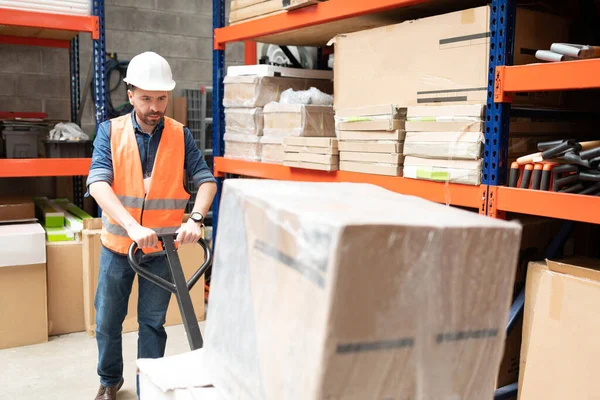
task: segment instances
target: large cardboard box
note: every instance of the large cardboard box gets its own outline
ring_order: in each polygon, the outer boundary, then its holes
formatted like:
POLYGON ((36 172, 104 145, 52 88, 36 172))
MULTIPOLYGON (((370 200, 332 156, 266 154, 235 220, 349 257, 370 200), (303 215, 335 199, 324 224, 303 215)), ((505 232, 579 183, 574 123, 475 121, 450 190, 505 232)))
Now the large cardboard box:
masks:
MULTIPOLYGON (((86 227, 83 232, 83 277, 84 281, 83 292, 85 327, 89 336, 95 336, 95 316, 94 299, 97 286, 100 260, 101 240, 100 242, 101 222, 100 218, 89 221, 85 221, 86 227)), ((188 279, 200 267, 204 260, 202 248, 198 245, 184 245, 177 251, 185 274, 188 279)), ((128 305, 128 313, 123 324, 123 332, 138 331, 137 315, 138 293, 138 277, 135 277, 128 305)), ((204 278, 201 278, 190 292, 196 315, 200 321, 204 320, 204 278)), ((175 297, 172 296, 167 315, 166 326, 181 324, 182 320, 175 297)))
POLYGON ((226 132, 234 134, 245 134, 249 135, 262 136, 264 121, 262 108, 225 108, 225 118, 226 132))
POLYGON ((35 208, 33 200, 31 198, 9 197, 0 197, 0 222, 13 222, 33 220, 35 219, 35 208))
POLYGON ((475 160, 482 157, 484 137, 483 132, 452 132, 444 131, 442 132, 407 132, 405 139, 403 153, 407 156, 430 158, 475 160))
POLYGON ((332 106, 324 106, 297 104, 270 103, 264 107, 264 128, 263 132, 264 136, 269 136, 286 137, 290 136, 303 137, 335 137, 335 131, 334 112, 332 106))
POLYGON ((0 349, 9 348, 46 342, 48 338, 48 328, 46 290, 46 258, 45 235, 44 229, 37 222, 18 225, 0 225, 0 349))
POLYGON ((535 281, 537 288, 532 290, 532 296, 528 296, 530 316, 528 322, 532 323, 523 330, 528 337, 525 367, 520 398, 524 400, 543 399, 554 400, 571 398, 584 399, 594 399, 600 391, 600 384, 595 373, 600 359, 600 345, 592 333, 600 330, 600 310, 596 306, 600 300, 600 260, 594 259, 575 258, 559 262, 547 260, 547 268, 537 268, 535 273, 540 275, 535 281))
POLYGON ((482 160, 453 160, 431 159, 407 156, 404 161, 404 176, 408 178, 463 184, 474 185, 481 185, 482 160))
POLYGON ((83 275, 82 242, 58 242, 56 243, 47 243, 46 247, 47 255, 48 317, 48 334, 51 336, 85 331, 85 326, 83 296, 83 275))
POLYGON ((261 161, 261 151, 262 147, 260 141, 261 137, 252 135, 227 133, 224 135, 225 149, 225 158, 236 159, 251 161, 261 161))
MULTIPOLYGON (((335 110, 373 104, 395 104, 404 107, 420 104, 486 103, 488 79, 490 8, 485 6, 466 10, 338 36, 335 40, 335 110)), ((568 23, 561 17, 518 9, 514 54, 514 61, 517 65, 537 62, 534 55, 536 49, 548 49, 553 42, 563 42, 568 39, 568 23)), ((534 95, 515 96, 515 102, 539 102, 550 105, 558 105, 560 98, 558 94, 538 93, 534 95)))
POLYGON ((520 225, 487 218, 470 212, 454 209, 409 196, 399 195, 373 185, 283 182, 254 180, 227 180, 224 185, 212 283, 205 349, 214 385, 224 398, 254 399, 491 399, 500 362, 520 240, 520 225))

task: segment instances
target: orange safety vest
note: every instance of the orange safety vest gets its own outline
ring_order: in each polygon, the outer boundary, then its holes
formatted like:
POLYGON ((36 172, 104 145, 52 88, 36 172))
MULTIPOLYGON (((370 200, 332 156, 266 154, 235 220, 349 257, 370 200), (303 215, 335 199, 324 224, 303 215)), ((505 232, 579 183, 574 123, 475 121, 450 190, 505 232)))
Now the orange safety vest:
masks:
MULTIPOLYGON (((113 190, 125 208, 142 226, 155 230, 158 234, 174 232, 181 227, 184 213, 190 195, 184 186, 184 168, 185 150, 183 125, 172 119, 164 117, 164 126, 153 169, 151 182, 147 194, 144 188, 144 179, 141 160, 133 126, 131 113, 111 120, 111 146, 114 177, 112 186, 113 190)), ((117 253, 126 254, 132 242, 125 229, 104 212, 102 218, 103 225, 101 240, 104 246, 117 253)), ((146 248, 142 250, 146 253, 154 252, 159 250, 146 248)))

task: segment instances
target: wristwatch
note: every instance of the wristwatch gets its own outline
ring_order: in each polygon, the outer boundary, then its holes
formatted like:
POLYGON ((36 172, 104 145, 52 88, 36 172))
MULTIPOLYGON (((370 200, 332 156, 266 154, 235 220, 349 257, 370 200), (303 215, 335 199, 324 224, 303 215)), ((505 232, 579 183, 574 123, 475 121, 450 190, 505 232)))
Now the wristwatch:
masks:
POLYGON ((202 224, 204 219, 204 216, 199 212, 192 212, 190 215, 190 219, 199 224, 202 224))

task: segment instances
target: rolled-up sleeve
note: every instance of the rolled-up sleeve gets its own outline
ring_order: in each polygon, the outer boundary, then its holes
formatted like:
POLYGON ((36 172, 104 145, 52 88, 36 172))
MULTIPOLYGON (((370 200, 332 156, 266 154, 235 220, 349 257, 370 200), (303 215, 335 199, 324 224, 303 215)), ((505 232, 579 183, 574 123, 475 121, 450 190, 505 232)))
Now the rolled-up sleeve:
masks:
POLYGON ((189 182, 193 183, 197 187, 208 182, 216 182, 216 181, 210 169, 204 159, 200 150, 199 150, 191 133, 187 127, 184 128, 185 146, 185 158, 184 165, 189 182))
POLYGON ((93 183, 102 181, 112 185, 114 177, 110 140, 110 121, 106 121, 99 125, 96 137, 94 141, 94 147, 91 165, 86 184, 89 191, 89 186, 93 183))

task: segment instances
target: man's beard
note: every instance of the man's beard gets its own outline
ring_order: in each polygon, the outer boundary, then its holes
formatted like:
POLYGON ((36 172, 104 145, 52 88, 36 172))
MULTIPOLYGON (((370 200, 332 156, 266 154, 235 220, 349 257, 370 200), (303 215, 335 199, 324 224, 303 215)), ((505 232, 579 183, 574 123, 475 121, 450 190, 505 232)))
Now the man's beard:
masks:
POLYGON ((148 113, 144 115, 142 119, 145 124, 150 126, 154 126, 158 125, 164 116, 164 113, 160 112, 155 112, 157 113, 148 113), (152 116, 156 116, 161 117, 158 119, 151 119, 148 117, 154 117, 152 116))

